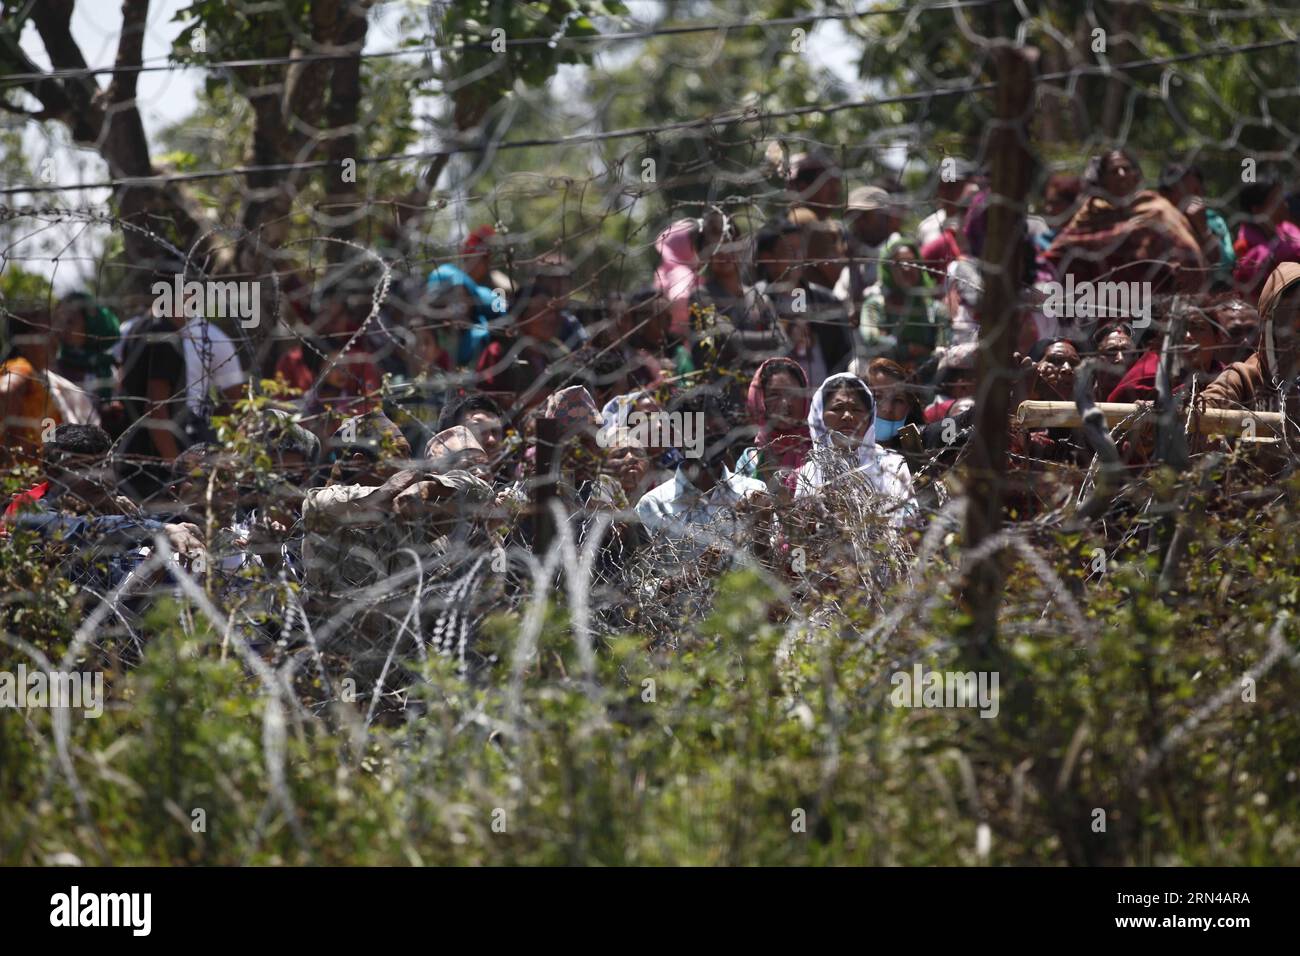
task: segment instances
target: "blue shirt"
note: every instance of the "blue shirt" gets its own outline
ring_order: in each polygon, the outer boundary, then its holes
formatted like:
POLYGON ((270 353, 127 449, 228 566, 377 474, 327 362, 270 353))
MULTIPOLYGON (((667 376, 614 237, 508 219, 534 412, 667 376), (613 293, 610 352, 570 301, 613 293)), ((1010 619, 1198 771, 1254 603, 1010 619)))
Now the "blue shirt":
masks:
POLYGON ((492 289, 478 284, 463 270, 452 264, 442 264, 430 273, 426 288, 431 294, 448 287, 457 286, 465 289, 473 304, 475 325, 461 333, 456 359, 457 363, 462 366, 474 364, 488 343, 490 336, 489 323, 492 317, 504 314, 504 309, 497 311, 494 307, 498 301, 492 289))

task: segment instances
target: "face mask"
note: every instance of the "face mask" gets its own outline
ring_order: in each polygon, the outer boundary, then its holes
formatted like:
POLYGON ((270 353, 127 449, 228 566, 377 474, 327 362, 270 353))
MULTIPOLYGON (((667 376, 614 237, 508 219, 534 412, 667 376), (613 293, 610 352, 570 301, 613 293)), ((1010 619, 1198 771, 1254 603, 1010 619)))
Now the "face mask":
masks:
POLYGON ((876 430, 876 438, 877 442, 883 442, 889 440, 906 425, 906 419, 902 420, 890 420, 881 418, 877 418, 875 422, 876 430))

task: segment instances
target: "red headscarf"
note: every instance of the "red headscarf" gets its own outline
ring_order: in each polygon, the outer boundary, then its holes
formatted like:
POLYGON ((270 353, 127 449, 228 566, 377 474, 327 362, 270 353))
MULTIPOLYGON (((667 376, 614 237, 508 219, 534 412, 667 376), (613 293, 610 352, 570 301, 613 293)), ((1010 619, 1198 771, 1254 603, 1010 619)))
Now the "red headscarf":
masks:
POLYGON ((812 444, 805 421, 809 411, 808 378, 802 367, 789 357, 775 357, 763 362, 753 376, 747 393, 747 406, 753 422, 760 427, 755 444, 762 451, 770 452, 777 459, 778 467, 798 469, 803 463, 812 444), (802 393, 799 407, 795 409, 789 424, 779 424, 768 420, 763 390, 763 382, 778 370, 788 372, 799 382, 802 393))

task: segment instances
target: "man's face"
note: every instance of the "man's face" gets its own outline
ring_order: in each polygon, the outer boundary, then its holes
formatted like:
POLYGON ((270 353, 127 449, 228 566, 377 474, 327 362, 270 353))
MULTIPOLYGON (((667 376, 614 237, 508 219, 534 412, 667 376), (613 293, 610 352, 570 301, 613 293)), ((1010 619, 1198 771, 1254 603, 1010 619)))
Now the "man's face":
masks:
POLYGON ((62 505, 69 505, 75 510, 94 513, 112 504, 116 481, 115 475, 103 456, 74 454, 63 458, 59 463, 49 465, 46 470, 46 476, 62 505))
POLYGON ((1275 354, 1281 376, 1287 381, 1293 380, 1300 371, 1300 284, 1294 286, 1283 295, 1274 308, 1273 315, 1273 334, 1275 354))
POLYGON ((800 198, 810 207, 817 211, 821 217, 842 205, 842 181, 840 176, 832 170, 818 169, 801 176, 796 186, 800 198))
POLYGON ((1187 331, 1187 341, 1190 348, 1189 360, 1193 368, 1202 371, 1209 371, 1223 346, 1224 337, 1217 327, 1208 322, 1199 321, 1190 325, 1187 331))
POLYGON ((1067 342, 1058 342, 1050 346, 1037 367, 1038 377, 1046 389, 1062 399, 1069 399, 1073 391, 1075 370, 1080 362, 1080 357, 1074 346, 1067 342))
POLYGON ((622 334, 652 351, 657 351, 666 343, 671 323, 671 311, 667 301, 660 297, 656 297, 634 309, 628 309, 621 318, 622 334))
POLYGON ((558 313, 550 307, 549 300, 543 295, 537 295, 529 302, 524 313, 519 320, 518 327, 520 333, 537 341, 548 342, 555 340, 560 330, 560 318, 558 313))
POLYGON ((704 447, 703 456, 699 461, 699 466, 707 470, 716 477, 720 477, 724 468, 735 460, 734 446, 736 439, 730 423, 724 416, 715 412, 706 415, 704 423, 704 447))
POLYGON ((625 492, 630 494, 638 489, 649 469, 649 461, 645 450, 630 444, 624 444, 609 450, 605 457, 605 470, 616 478, 625 492))
POLYGON ((36 319, 36 323, 41 323, 39 328, 14 334, 12 344, 36 364, 51 364, 58 353, 58 337, 53 324, 44 319, 36 319))
POLYGON ((786 287, 793 287, 802 280, 806 250, 805 236, 800 232, 790 232, 782 236, 775 245, 773 257, 772 272, 774 281, 786 287))
POLYGON ((314 467, 303 453, 292 449, 278 450, 274 456, 274 466, 269 475, 259 478, 251 488, 245 488, 244 503, 266 513, 279 522, 288 525, 296 518, 305 492, 312 482, 314 467))
POLYGON ((1128 358, 1131 353, 1133 346, 1132 338, 1124 332, 1116 330, 1110 333, 1104 338, 1099 349, 1099 354, 1103 365, 1121 369, 1127 368, 1128 358))
POLYGON ((953 368, 947 372, 942 389, 943 394, 952 399, 970 398, 974 396, 975 388, 975 372, 973 368, 953 368))
POLYGON ((474 448, 466 448, 454 453, 448 462, 439 467, 439 472, 457 470, 465 471, 488 484, 492 482, 490 460, 485 450, 474 448))
POLYGON ((351 473, 349 479, 350 483, 371 486, 381 485, 400 470, 410 466, 412 455, 411 447, 406 438, 398 432, 384 437, 382 444, 375 457, 370 457, 359 451, 353 453, 346 461, 351 473))
POLYGON ((475 410, 463 417, 461 423, 470 430, 489 458, 495 457, 502 443, 504 432, 501 418, 489 412, 481 410, 475 410))
POLYGON ((861 242, 868 246, 879 246, 887 240, 893 231, 891 220, 885 210, 881 209, 856 212, 850 220, 850 227, 855 237, 861 242))
POLYGON ((1259 316, 1257 311, 1241 302, 1220 310, 1215 316, 1225 329, 1227 340, 1224 352, 1227 361, 1242 361, 1257 349, 1259 338, 1259 316))
POLYGON ((568 307, 572 286, 572 280, 567 276, 558 275, 554 276, 546 276, 538 278, 538 287, 543 295, 550 299, 552 308, 563 312, 568 307))

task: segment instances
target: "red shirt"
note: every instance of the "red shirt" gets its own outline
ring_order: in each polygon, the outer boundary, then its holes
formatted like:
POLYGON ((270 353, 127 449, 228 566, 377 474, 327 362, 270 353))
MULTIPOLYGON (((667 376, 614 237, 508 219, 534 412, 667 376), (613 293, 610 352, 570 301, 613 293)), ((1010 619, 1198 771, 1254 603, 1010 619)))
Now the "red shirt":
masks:
POLYGON ((33 504, 43 498, 48 491, 50 486, 49 481, 44 481, 23 492, 16 494, 4 511, 3 518, 9 518, 16 515, 26 506, 33 504))
POLYGON ((923 413, 924 421, 929 424, 939 421, 946 417, 947 413, 955 403, 957 399, 949 399, 944 401, 934 404, 926 408, 923 413))
POLYGON ((1160 353, 1150 349, 1141 356, 1125 374, 1106 399, 1110 403, 1133 403, 1139 401, 1155 401, 1157 396, 1156 389, 1156 377, 1160 361, 1160 353))
MULTIPOLYGON (((335 366, 336 378, 342 393, 348 396, 370 395, 378 391, 382 382, 382 375, 367 354, 355 349, 339 360, 335 366)), ((276 374, 291 387, 306 392, 314 385, 316 376, 306 362, 302 346, 296 346, 283 354, 277 363, 276 374)))

